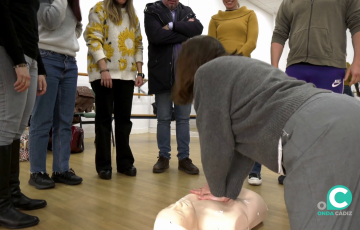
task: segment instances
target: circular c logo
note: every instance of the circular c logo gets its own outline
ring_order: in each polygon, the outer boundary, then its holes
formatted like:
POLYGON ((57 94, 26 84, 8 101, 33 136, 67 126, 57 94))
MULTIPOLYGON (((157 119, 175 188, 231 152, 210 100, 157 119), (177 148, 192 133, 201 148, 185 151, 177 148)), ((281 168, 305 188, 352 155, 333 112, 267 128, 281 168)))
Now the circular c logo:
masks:
POLYGON ((327 209, 330 210, 341 210, 346 208, 351 204, 352 200, 352 194, 350 190, 346 187, 341 185, 336 185, 338 186, 335 186, 329 190, 327 198, 327 209))

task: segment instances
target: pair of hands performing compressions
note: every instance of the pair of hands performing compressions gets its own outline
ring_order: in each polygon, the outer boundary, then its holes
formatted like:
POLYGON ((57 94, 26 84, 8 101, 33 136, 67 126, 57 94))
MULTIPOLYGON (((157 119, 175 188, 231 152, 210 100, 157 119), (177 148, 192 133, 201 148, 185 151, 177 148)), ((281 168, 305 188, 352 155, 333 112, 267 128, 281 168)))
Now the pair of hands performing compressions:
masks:
POLYGON ((223 202, 226 202, 230 200, 230 198, 224 197, 215 197, 212 193, 211 195, 210 189, 207 183, 201 188, 197 189, 192 189, 190 192, 193 194, 198 195, 199 200, 211 200, 223 202))

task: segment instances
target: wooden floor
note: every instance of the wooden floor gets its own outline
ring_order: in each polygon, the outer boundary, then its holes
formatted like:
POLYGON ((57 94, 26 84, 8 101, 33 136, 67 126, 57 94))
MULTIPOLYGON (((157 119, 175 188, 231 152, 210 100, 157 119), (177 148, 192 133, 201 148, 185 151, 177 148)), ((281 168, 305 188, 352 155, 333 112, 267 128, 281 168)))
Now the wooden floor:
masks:
MULTIPOLYGON (((131 136, 131 145, 135 158, 135 163, 138 173, 136 177, 130 177, 116 173, 115 161, 113 161, 113 176, 112 180, 107 181, 99 179, 96 173, 94 165, 94 148, 93 139, 85 139, 85 153, 71 155, 70 166, 80 176, 84 179, 83 184, 76 186, 68 186, 58 183, 54 189, 46 190, 38 190, 28 185, 29 175, 29 162, 20 162, 21 172, 20 178, 22 191, 29 197, 47 199, 48 205, 45 209, 25 212, 40 217, 40 225, 28 229, 37 230, 147 230, 151 230, 156 216, 158 212, 188 193, 190 189, 200 187, 205 183, 205 179, 200 162, 200 151, 198 138, 192 138, 190 147, 191 151, 190 156, 195 164, 200 168, 200 175, 189 175, 177 170, 177 160, 175 155, 170 162, 170 169, 161 174, 152 174, 152 168, 156 161, 157 153, 156 134, 137 134, 131 136)), ((278 175, 263 167, 262 175, 263 184, 257 187, 251 186, 245 182, 243 187, 256 191, 264 198, 269 208, 268 215, 265 221, 254 229, 259 230, 290 230, 283 194, 283 186, 279 185, 277 181, 278 175)), ((52 173, 52 154, 48 153, 47 170, 52 173)), ((172 147, 176 150, 176 138, 172 135, 172 147)), ((113 151, 113 160, 115 159, 115 151, 113 151)))

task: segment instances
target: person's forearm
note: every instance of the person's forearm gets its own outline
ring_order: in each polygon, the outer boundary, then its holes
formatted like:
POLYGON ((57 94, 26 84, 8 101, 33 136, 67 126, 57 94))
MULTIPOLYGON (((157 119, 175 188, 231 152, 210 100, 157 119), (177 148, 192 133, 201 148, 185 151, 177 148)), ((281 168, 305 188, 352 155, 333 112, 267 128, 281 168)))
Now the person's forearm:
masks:
POLYGON ((142 71, 142 67, 143 63, 141 62, 136 62, 138 73, 144 73, 142 71))
POLYGON ((278 43, 272 43, 271 46, 271 65, 275 66, 274 67, 278 68, 279 61, 281 57, 283 50, 284 46, 278 43))
POLYGON ((352 40, 354 52, 354 56, 353 63, 360 63, 360 32, 357 32, 357 33, 353 35, 352 40))
POLYGON ((66 0, 56 0, 51 3, 51 4, 46 1, 42 0, 40 2, 40 6, 38 14, 38 19, 39 23, 49 30, 54 30, 60 27, 66 16, 66 10, 68 6, 68 1, 66 0))
POLYGON ((107 65, 105 59, 102 59, 98 61, 98 65, 101 72, 101 70, 106 70, 107 69, 107 65))

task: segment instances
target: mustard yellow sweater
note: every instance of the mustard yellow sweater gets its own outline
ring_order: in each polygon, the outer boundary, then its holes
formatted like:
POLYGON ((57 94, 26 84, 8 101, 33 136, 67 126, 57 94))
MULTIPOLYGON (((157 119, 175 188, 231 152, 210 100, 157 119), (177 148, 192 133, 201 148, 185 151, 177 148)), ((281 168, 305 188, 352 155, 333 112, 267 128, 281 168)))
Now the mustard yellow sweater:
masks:
POLYGON ((250 10, 244 6, 234 11, 219 11, 217 15, 212 16, 209 27, 208 35, 218 39, 223 45, 228 53, 232 54, 236 51, 237 55, 241 53, 245 56, 250 57, 252 52, 256 47, 257 40, 258 36, 258 24, 257 17, 254 11, 250 10))

